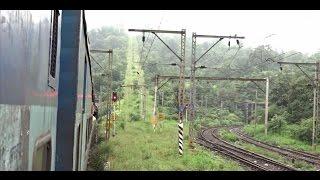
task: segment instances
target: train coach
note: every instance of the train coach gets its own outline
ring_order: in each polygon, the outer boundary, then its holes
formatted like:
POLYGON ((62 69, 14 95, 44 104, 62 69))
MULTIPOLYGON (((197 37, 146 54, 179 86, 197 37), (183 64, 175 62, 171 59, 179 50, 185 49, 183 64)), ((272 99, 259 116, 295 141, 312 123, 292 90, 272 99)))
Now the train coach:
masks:
POLYGON ((91 141, 95 133, 95 107, 90 55, 84 11, 47 10, 43 11, 19 10, 5 10, 0 12, 0 144, 0 170, 86 170, 91 141))

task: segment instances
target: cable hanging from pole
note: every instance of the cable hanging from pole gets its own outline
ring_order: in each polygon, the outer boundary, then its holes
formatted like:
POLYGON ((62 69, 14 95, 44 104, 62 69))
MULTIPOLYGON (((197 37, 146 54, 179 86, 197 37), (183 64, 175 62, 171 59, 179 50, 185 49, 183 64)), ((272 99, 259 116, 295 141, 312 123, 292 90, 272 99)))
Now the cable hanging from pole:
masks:
POLYGON ((144 50, 145 44, 148 44, 146 42, 148 41, 150 34, 150 32, 147 37, 146 39, 145 37, 145 33, 143 32, 142 40, 143 44, 140 52, 139 62, 142 62, 142 57, 144 50))
MULTIPOLYGON (((152 40, 151 44, 147 53, 143 62, 143 64, 146 62, 152 47, 156 37, 155 35, 152 40)), ((162 23, 163 17, 162 17, 160 21, 159 25, 157 29, 159 30, 162 23)), ((150 34, 149 32, 148 37, 150 34)))
POLYGON ((243 46, 240 45, 240 41, 237 39, 236 38, 236 42, 238 46, 238 48, 236 52, 232 57, 228 66, 231 68, 231 64, 234 62, 235 58, 239 51, 243 46))
POLYGON ((231 64, 234 62, 235 58, 239 51, 242 47, 239 46, 236 52, 232 57, 228 66, 230 68, 231 68, 231 64))
POLYGON ((92 55, 90 55, 90 56, 99 67, 103 70, 107 72, 107 70, 102 67, 95 59, 95 57, 94 59, 92 55))

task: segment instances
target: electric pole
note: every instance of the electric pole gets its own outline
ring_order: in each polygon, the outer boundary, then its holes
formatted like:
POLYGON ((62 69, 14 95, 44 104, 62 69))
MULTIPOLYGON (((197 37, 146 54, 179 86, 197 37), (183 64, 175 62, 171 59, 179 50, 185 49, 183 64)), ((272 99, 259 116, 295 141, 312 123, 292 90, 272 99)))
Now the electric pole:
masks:
MULTIPOLYGON (((114 51, 110 50, 109 57, 109 75, 110 73, 109 80, 109 107, 110 111, 109 116, 109 123, 111 126, 111 114, 112 112, 114 116, 115 114, 115 109, 112 108, 113 101, 112 100, 112 87, 113 75, 112 70, 113 56, 113 52, 114 51)), ((109 132, 108 138, 110 138, 110 129, 109 132)), ((114 126, 115 128, 115 123, 114 126)))
POLYGON ((312 140, 312 144, 313 150, 316 150, 317 143, 317 139, 318 123, 318 116, 319 116, 318 112, 319 108, 318 109, 319 103, 319 62, 317 62, 316 65, 315 71, 314 92, 314 101, 313 118, 313 123, 312 140))
POLYGON ((266 89, 265 94, 266 92, 265 99, 265 135, 267 135, 268 129, 268 112, 269 106, 268 108, 269 96, 269 79, 267 76, 266 81, 266 89))
MULTIPOLYGON (((183 143, 180 143, 183 139, 183 134, 181 139, 180 132, 180 127, 183 127, 184 106, 184 95, 185 85, 184 81, 185 71, 185 47, 186 35, 186 31, 187 30, 183 29, 180 31, 159 30, 138 29, 129 29, 129 31, 138 32, 142 32, 143 34, 143 40, 144 38, 144 33, 153 33, 170 51, 180 60, 179 63, 180 72, 179 73, 179 82, 178 103, 179 121, 179 154, 182 155, 183 153, 183 143), (169 47, 169 45, 164 42, 158 35, 158 33, 181 34, 181 54, 180 56, 169 47)), ((154 105, 154 118, 156 118, 156 110, 154 105)), ((155 94, 156 96, 156 92, 155 90, 155 94)))
MULTIPOLYGON (((154 88, 155 86, 154 91, 154 100, 153 115, 153 119, 156 120, 157 112, 157 93, 158 89, 159 75, 156 75, 155 79, 155 83, 154 88)), ((155 130, 155 123, 153 126, 154 132, 155 130)))
POLYGON ((143 100, 143 107, 142 105, 143 111, 143 120, 146 121, 146 110, 147 96, 146 86, 143 86, 143 93, 142 91, 144 99, 143 100))
POLYGON ((164 106, 164 92, 162 92, 161 95, 162 100, 161 101, 161 106, 164 106))
POLYGON ((196 67, 196 63, 206 54, 217 44, 225 38, 233 39, 237 39, 237 43, 239 44, 238 38, 239 39, 244 39, 244 37, 232 36, 226 36, 206 35, 198 35, 194 32, 192 35, 192 40, 191 69, 191 73, 190 77, 191 79, 190 104, 190 109, 191 109, 190 113, 190 117, 189 122, 190 122, 189 127, 189 146, 192 148, 194 148, 193 142, 194 140, 194 135, 193 128, 195 117, 195 98, 196 94, 195 77, 195 73, 196 69, 201 68, 204 66, 196 67), (196 49, 197 43, 196 45, 196 40, 197 36, 199 39, 200 37, 205 38, 216 38, 220 39, 216 42, 206 51, 198 58, 196 60, 196 49))
POLYGON ((255 94, 255 103, 254 110, 255 114, 254 121, 254 132, 256 132, 257 117, 257 105, 258 93, 256 89, 255 94))
POLYGON ((107 71, 108 69, 107 76, 107 84, 106 88, 107 98, 107 118, 105 128, 106 128, 105 133, 106 131, 106 139, 108 142, 110 135, 111 118, 112 98, 112 79, 113 81, 112 74, 112 67, 113 55, 113 51, 112 49, 106 50, 100 50, 92 49, 94 50, 90 50, 90 52, 95 53, 107 53, 108 55, 108 64, 107 71))

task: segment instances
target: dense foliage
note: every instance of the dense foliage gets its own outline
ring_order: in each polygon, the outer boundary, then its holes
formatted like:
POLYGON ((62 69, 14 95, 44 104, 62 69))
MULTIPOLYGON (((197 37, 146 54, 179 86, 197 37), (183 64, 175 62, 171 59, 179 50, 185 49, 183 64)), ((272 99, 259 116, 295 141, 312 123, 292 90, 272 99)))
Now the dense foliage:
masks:
MULTIPOLYGON (((235 77, 270 78, 269 116, 270 126, 270 131, 274 133, 287 132, 291 128, 290 133, 294 132, 294 137, 310 142, 312 122, 313 92, 310 80, 302 72, 299 68, 291 65, 283 65, 280 70, 280 65, 272 61, 309 62, 313 62, 320 57, 320 53, 309 55, 296 52, 277 52, 269 45, 264 45, 254 48, 247 47, 242 43, 240 48, 232 40, 230 49, 227 45, 228 40, 223 40, 198 62, 197 66, 204 65, 209 68, 196 70, 196 76, 235 77)), ((141 119, 140 115, 141 101, 139 88, 129 89, 120 87, 121 84, 131 83, 136 84, 147 84, 147 104, 148 118, 152 114, 153 90, 153 79, 156 74, 167 75, 178 75, 180 69, 176 66, 164 65, 179 62, 175 55, 153 35, 146 34, 146 42, 141 42, 141 35, 131 37, 125 30, 113 27, 104 27, 89 32, 91 48, 96 49, 114 49, 113 90, 120 93, 127 120, 137 120, 141 119), (135 72, 139 72, 139 78, 135 72)), ((264 92, 257 88, 265 89, 265 84, 257 81, 257 85, 251 82, 225 81, 197 81, 197 95, 196 99, 197 121, 212 125, 217 124, 246 123, 245 117, 246 111, 244 107, 245 102, 260 102, 257 109, 258 123, 264 123, 264 92), (257 89, 258 99, 254 98, 257 89)), ((177 102, 178 80, 171 80, 159 89, 158 100, 159 111, 165 113, 168 118, 177 118, 177 102)), ((95 89, 99 95, 100 86, 104 86, 106 80, 101 74, 104 70, 93 61, 95 89)), ((180 55, 180 41, 179 36, 161 34, 160 37, 176 52, 180 55)), ((188 77, 190 72, 191 42, 187 35, 186 56, 186 74, 188 77)), ((198 57, 210 47, 215 41, 198 42, 196 56, 198 57)), ((107 56, 93 54, 95 60, 105 68, 107 64, 107 56)), ((310 77, 314 76, 314 67, 302 67, 301 67, 310 77)), ((190 83, 186 81, 186 95, 185 100, 189 101, 190 83)), ((102 108, 100 113, 105 114, 106 110, 102 108)), ((101 91, 103 101, 106 95, 101 91)), ((251 110, 251 115, 255 113, 251 110)))

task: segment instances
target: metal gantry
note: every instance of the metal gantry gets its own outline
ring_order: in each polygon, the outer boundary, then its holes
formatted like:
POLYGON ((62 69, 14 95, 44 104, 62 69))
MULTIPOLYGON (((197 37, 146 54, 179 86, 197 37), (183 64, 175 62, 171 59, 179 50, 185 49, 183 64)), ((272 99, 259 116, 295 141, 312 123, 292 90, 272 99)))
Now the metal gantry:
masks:
MULTIPOLYGON (((157 106, 157 93, 158 89, 159 77, 157 74, 155 78, 154 93, 154 101, 153 112, 153 116, 154 120, 156 118, 157 106)), ((153 125, 154 130, 155 132, 155 125, 153 125)))
POLYGON ((194 32, 192 35, 192 40, 191 69, 191 82, 190 101, 190 106, 189 104, 190 112, 190 116, 189 135, 189 144, 192 149, 194 147, 193 143, 194 139, 193 127, 195 116, 195 108, 194 106, 196 93, 195 80, 195 72, 197 68, 196 65, 197 62, 205 55, 216 45, 225 38, 232 39, 244 39, 244 37, 234 36, 227 36, 207 35, 198 35, 194 32), (198 58, 196 58, 196 48, 197 44, 196 43, 196 39, 197 37, 202 38, 218 38, 219 40, 217 41, 207 50, 198 58))
MULTIPOLYGON (((153 33, 169 50, 180 60, 178 65, 180 69, 179 76, 179 90, 178 94, 179 110, 179 124, 183 124, 184 108, 185 104, 184 103, 184 97, 185 85, 184 81, 185 73, 185 47, 186 35, 186 31, 187 30, 183 29, 181 31, 161 30, 140 29, 139 29, 129 29, 129 31, 136 32, 149 33, 153 33), (181 36, 181 55, 179 56, 175 51, 171 49, 169 45, 164 42, 158 35, 158 33, 175 34, 180 34, 181 36)), ((157 114, 156 109, 156 105, 154 107, 153 118, 156 118, 157 114)), ((180 155, 182 155, 182 151, 179 151, 180 155)), ((156 88, 158 84, 156 79, 156 88)), ((155 88, 155 94, 158 92, 155 88)), ((155 97, 155 103, 153 104, 156 104, 156 96, 155 97)))
POLYGON ((113 104, 112 99, 112 83, 113 79, 112 72, 113 52, 113 50, 111 49, 107 50, 93 49, 89 51, 93 53, 104 53, 108 54, 108 58, 107 77, 107 85, 106 89, 107 97, 106 103, 107 101, 107 117, 105 129, 106 137, 105 137, 107 141, 109 140, 110 136, 111 117, 112 105, 113 104))
MULTIPOLYGON (((265 93, 265 133, 267 136, 268 122, 268 115, 269 109, 268 105, 269 99, 269 78, 252 78, 234 77, 196 77, 186 76, 185 79, 190 79, 191 81, 192 77, 194 80, 214 81, 220 80, 237 81, 241 81, 260 82, 266 82, 266 90, 263 90, 262 88, 258 88, 265 93)), ((159 89, 158 87, 159 79, 169 79, 167 80, 173 79, 177 79, 180 77, 176 76, 160 75, 156 75, 156 83, 155 90, 160 90, 159 89)), ((167 81, 166 81, 159 87, 162 87, 167 81)), ((156 91, 155 92, 155 97, 157 96, 156 91)))

